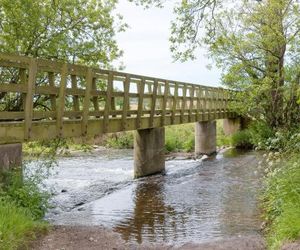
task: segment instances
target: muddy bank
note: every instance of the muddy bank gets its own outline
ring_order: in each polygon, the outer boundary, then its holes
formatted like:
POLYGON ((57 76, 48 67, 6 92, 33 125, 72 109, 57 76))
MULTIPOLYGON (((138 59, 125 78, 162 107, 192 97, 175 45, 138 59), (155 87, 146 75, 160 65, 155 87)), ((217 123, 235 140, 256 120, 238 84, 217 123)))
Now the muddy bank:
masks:
POLYGON ((154 249, 165 250, 169 249, 188 250, 205 250, 237 250, 241 249, 246 250, 261 250, 266 249, 264 241, 260 236, 238 237, 206 243, 197 244, 189 243, 180 246, 157 244, 152 244, 144 243, 142 244, 126 243, 118 234, 100 227, 67 226, 55 226, 49 233, 49 234, 40 239, 32 245, 32 250, 52 250, 56 249, 75 250, 82 249, 86 250, 113 249, 154 249))
POLYGON ((282 248, 280 249, 285 250, 300 250, 300 240, 297 240, 299 241, 284 244, 282 248))

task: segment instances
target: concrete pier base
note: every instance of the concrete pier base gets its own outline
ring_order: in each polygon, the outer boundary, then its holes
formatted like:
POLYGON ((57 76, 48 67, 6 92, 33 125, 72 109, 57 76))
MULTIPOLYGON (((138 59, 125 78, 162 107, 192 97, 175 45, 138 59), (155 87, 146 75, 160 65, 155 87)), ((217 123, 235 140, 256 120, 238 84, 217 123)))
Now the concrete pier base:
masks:
POLYGON ((135 131, 134 142, 134 177, 137 178, 146 176, 158 173, 164 172, 165 168, 165 155, 164 151, 165 139, 165 130, 162 126, 162 128, 158 128, 144 129, 135 131))
POLYGON ((197 122, 195 125, 195 156, 197 157, 204 154, 207 155, 211 155, 215 153, 216 151, 216 121, 206 121, 204 122, 197 122))
POLYGON ((225 135, 228 136, 233 134, 237 132, 242 129, 242 118, 240 117, 236 118, 232 118, 226 119, 223 120, 223 130, 225 135))
POLYGON ((20 166, 21 166, 22 162, 22 144, 6 144, 4 145, 0 145, 0 171, 6 171, 13 167, 20 166))

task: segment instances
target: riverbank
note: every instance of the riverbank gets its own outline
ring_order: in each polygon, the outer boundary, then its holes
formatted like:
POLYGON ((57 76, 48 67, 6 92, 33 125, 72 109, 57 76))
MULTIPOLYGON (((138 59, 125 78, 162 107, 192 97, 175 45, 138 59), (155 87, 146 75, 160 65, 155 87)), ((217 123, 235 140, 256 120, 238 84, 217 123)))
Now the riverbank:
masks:
POLYGON ((40 239, 32 245, 32 250, 50 250, 63 249, 74 250, 81 249, 88 250, 111 249, 121 250, 122 249, 127 250, 138 249, 142 250, 146 249, 151 250, 167 250, 171 249, 184 250, 240 250, 265 250, 265 245, 264 240, 260 236, 242 237, 233 238, 205 243, 198 244, 192 243, 188 243, 181 246, 158 244, 152 244, 144 243, 139 245, 137 244, 127 243, 117 234, 104 228, 96 227, 70 226, 55 226, 49 233, 48 235, 40 239))

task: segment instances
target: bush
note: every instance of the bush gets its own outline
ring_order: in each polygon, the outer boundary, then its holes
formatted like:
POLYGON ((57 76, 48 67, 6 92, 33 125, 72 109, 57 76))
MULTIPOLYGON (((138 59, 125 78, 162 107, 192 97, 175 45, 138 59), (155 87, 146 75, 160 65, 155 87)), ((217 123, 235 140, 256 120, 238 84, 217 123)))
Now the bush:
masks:
POLYGON ((274 132, 265 122, 261 121, 253 121, 247 130, 249 131, 250 135, 250 143, 255 146, 259 149, 266 150, 270 145, 269 139, 274 138, 275 134, 274 132))
POLYGON ((247 130, 243 130, 239 131, 232 135, 231 140, 232 147, 233 146, 237 148, 243 148, 247 149, 248 148, 252 148, 253 144, 252 146, 251 139, 251 135, 250 131, 246 129, 247 130))

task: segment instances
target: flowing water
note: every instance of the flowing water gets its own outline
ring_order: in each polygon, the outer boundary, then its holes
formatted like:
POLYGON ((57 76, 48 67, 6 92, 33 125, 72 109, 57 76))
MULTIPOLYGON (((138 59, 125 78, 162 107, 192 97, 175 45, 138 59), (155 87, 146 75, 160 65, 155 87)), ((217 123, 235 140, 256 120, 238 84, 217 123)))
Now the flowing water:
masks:
POLYGON ((55 208, 51 209, 46 218, 54 224, 65 225, 100 225, 111 229, 120 234, 123 239, 130 242, 161 242, 173 244, 182 244, 188 242, 202 242, 236 236, 245 236, 258 234, 260 229, 259 211, 257 205, 257 198, 261 184, 261 174, 258 167, 259 154, 253 152, 241 153, 233 153, 229 151, 203 161, 187 160, 172 160, 166 162, 166 175, 157 175, 136 180, 133 180, 133 159, 131 150, 101 150, 95 153, 79 156, 59 159, 53 175, 44 184, 51 189, 54 195, 52 201, 55 208))

